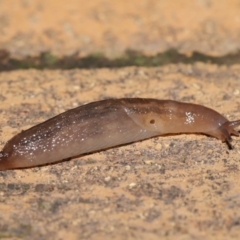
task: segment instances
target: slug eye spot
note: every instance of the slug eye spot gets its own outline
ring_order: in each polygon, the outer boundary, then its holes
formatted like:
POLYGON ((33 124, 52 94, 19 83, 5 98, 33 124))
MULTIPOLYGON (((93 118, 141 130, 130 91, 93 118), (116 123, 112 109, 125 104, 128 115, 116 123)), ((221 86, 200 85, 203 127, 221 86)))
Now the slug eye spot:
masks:
POLYGON ((155 122, 155 120, 153 118, 151 121, 150 119, 150 124, 154 124, 155 122))

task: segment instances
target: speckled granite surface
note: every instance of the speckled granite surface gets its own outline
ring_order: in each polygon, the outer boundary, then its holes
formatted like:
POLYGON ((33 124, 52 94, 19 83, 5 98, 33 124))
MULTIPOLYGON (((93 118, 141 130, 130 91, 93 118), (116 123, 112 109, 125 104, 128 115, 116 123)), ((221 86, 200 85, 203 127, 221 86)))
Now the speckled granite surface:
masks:
MULTIPOLYGON (((233 137, 234 150, 229 151, 226 145, 215 139, 201 135, 183 135, 156 138, 88 155, 53 165, 37 168, 0 172, 0 238, 7 239, 153 239, 234 239, 239 238, 240 222, 240 176, 239 172, 240 162, 240 138, 233 137)), ((0 73, 1 102, 0 111, 0 147, 3 147, 6 141, 18 132, 49 118, 59 113, 87 102, 108 98, 133 97, 149 97, 163 99, 171 99, 202 104, 215 109, 232 120, 240 118, 240 66, 224 67, 200 63, 193 65, 171 65, 160 68, 132 68, 91 70, 51 71, 36 71, 38 70, 4 72, 0 73)))

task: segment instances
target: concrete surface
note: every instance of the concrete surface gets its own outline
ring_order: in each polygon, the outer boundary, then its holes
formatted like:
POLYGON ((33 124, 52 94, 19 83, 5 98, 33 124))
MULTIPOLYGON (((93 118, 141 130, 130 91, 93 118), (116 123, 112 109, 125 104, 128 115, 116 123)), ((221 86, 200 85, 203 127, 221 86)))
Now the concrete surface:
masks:
MULTIPOLYGON (((29 169, 0 172, 0 238, 7 239, 151 239, 225 239, 239 239, 240 221, 240 177, 239 170, 240 138, 233 137, 234 150, 228 150, 227 145, 215 139, 201 135, 183 135, 156 138, 88 155, 53 165, 29 169)), ((214 65, 198 63, 194 65, 170 65, 159 68, 133 68, 92 70, 40 71, 35 70, 4 72, 0 73, 1 100, 0 113, 0 147, 3 147, 7 140, 18 132, 66 110, 87 102, 108 98, 133 97, 149 97, 163 99, 171 99, 202 104, 213 108, 233 120, 240 119, 240 89, 239 82, 240 66, 220 67, 214 65)))
POLYGON ((182 52, 189 54, 193 51, 198 51, 206 54, 219 56, 240 50, 240 4, 238 0, 139 0, 123 0, 119 1, 101 0, 88 1, 70 0, 66 2, 55 0, 0 0, 0 49, 8 50, 12 57, 22 58, 28 55, 34 56, 46 51, 56 55, 63 56, 77 53, 80 57, 99 52, 111 57, 119 56, 128 49, 141 51, 145 54, 154 54, 163 52, 171 48, 175 48, 182 52))

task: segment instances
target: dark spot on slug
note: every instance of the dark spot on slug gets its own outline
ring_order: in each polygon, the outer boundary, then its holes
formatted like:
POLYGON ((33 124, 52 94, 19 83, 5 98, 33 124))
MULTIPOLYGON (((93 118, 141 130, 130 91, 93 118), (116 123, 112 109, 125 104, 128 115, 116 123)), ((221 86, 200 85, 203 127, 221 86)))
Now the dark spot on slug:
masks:
POLYGON ((155 122, 155 120, 153 118, 151 121, 150 119, 150 124, 154 124, 155 122))

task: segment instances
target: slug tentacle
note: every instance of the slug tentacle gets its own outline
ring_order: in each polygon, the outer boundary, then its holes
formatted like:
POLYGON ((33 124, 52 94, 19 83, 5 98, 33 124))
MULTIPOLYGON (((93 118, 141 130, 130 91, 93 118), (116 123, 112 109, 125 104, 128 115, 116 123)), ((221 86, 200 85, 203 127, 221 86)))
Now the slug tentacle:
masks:
POLYGON ((238 121, 227 121, 212 131, 208 132, 207 134, 217 138, 221 140, 222 142, 226 142, 230 149, 233 149, 233 147, 231 143, 232 139, 231 135, 239 136, 239 133, 235 128, 240 125, 240 120, 236 120, 238 121))
POLYGON ((231 150, 232 148, 233 150, 233 147, 231 143, 232 140, 231 135, 239 136, 239 131, 238 131, 233 128, 237 128, 235 127, 240 126, 240 120, 235 120, 237 121, 231 121, 224 124, 225 129, 229 136, 227 137, 226 138, 226 142, 231 150))
POLYGON ((227 143, 230 149, 232 149, 231 141, 232 141, 231 135, 239 136, 239 132, 234 129, 240 125, 240 120, 233 121, 229 121, 223 116, 212 109, 200 105, 167 100, 132 98, 124 98, 122 99, 112 99, 94 102, 69 110, 18 134, 9 140, 0 153, 0 170, 38 166, 56 162, 83 154, 93 152, 120 145, 138 141, 152 137, 169 134, 182 133, 201 133, 212 136, 227 143))

